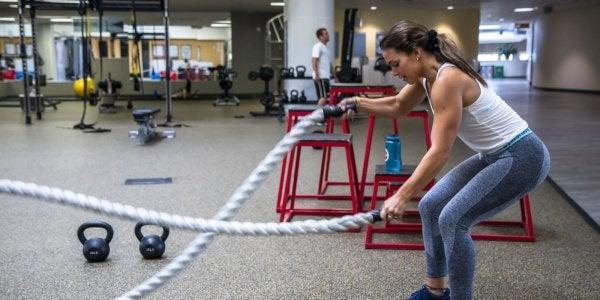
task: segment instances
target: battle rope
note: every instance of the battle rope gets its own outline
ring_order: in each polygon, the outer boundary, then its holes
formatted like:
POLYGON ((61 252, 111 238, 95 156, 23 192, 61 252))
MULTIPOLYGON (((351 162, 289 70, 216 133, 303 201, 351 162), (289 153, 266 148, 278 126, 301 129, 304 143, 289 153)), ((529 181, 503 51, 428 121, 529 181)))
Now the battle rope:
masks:
POLYGON ((270 223, 256 224, 241 222, 229 222, 258 187, 274 169, 276 165, 291 149, 303 134, 307 133, 310 127, 328 117, 341 115, 343 111, 336 107, 327 107, 322 109, 318 109, 306 116, 298 123, 292 129, 259 164, 246 180, 235 192, 212 220, 171 215, 120 204, 54 188, 42 187, 30 183, 16 182, 8 180, 0 180, 0 192, 18 195, 27 196, 73 206, 128 219, 145 221, 178 228, 206 232, 201 234, 178 256, 160 271, 127 293, 121 296, 120 299, 137 299, 156 290, 170 279, 174 277, 204 250, 217 233, 262 235, 277 234, 327 233, 355 228, 379 220, 379 213, 376 211, 327 220, 317 221, 313 220, 285 223, 270 223))
POLYGON ((259 223, 224 221, 169 214, 95 198, 81 194, 77 194, 71 191, 28 183, 3 179, 0 183, 0 192, 21 196, 26 196, 55 203, 67 205, 134 221, 142 221, 147 223, 200 232, 209 232, 218 234, 264 236, 271 235, 290 235, 316 233, 332 233, 361 227, 365 225, 379 220, 379 211, 375 211, 325 220, 309 220, 279 223, 272 222, 266 223, 259 223))

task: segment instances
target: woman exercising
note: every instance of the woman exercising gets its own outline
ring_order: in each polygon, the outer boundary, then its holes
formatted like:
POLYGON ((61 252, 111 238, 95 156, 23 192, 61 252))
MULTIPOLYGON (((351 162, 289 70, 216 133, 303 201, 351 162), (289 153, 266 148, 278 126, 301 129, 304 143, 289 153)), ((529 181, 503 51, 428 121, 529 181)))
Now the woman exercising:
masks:
MULTIPOLYGON (((397 192, 386 200, 381 209, 381 218, 396 218, 402 215, 407 202, 438 174, 450 156, 456 137, 460 138, 463 142, 477 153, 456 166, 429 190, 419 203, 419 210, 422 221, 426 260, 426 277, 424 286, 408 299, 450 299, 449 286, 452 290, 452 299, 472 299, 476 259, 474 246, 469 231, 471 227, 491 217, 520 199, 543 182, 549 172, 550 162, 549 153, 540 138, 528 128, 528 124, 492 90, 487 85, 484 79, 460 55, 454 42, 444 35, 411 21, 400 21, 387 32, 380 43, 385 62, 392 68, 393 75, 403 79, 407 84, 397 95, 376 99, 354 97, 345 99, 338 104, 344 109, 346 104, 354 103, 359 112, 391 118, 402 117, 427 98, 434 114, 431 136, 432 146, 423 157, 412 175, 397 192)), ((353 112, 348 110, 345 117, 351 117, 353 112)))

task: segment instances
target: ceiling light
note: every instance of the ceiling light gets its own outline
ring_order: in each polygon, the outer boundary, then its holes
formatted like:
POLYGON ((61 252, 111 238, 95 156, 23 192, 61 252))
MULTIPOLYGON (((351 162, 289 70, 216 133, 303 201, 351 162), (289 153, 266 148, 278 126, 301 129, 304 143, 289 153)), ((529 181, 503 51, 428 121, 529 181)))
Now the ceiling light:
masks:
POLYGON ((285 2, 271 2, 270 5, 273 6, 285 6, 285 2))
POLYGON ((454 8, 454 6, 449 6, 448 5, 447 10, 453 10, 454 8))
POLYGON ((0 0, 0 2, 7 3, 16 3, 19 1, 17 0, 0 0))
POLYGON ((370 10, 377 10, 377 6, 372 6, 371 5, 370 10))
POLYGON ((495 30, 500 29, 500 25, 480 25, 479 28, 479 30, 495 30))
POLYGON ((220 23, 213 23, 209 26, 216 28, 218 27, 219 28, 228 28, 232 26, 230 24, 220 23))
POLYGON ((217 20, 212 23, 225 24, 231 24, 231 20, 217 20))
POLYGON ((515 7, 514 12, 530 12, 534 10, 534 8, 530 7, 525 7, 521 8, 516 8, 515 7))
POLYGON ((72 23, 73 21, 73 19, 67 18, 51 18, 50 20, 51 22, 60 23, 72 23))
POLYGON ((0 21, 13 22, 15 21, 15 18, 13 17, 0 17, 0 21))

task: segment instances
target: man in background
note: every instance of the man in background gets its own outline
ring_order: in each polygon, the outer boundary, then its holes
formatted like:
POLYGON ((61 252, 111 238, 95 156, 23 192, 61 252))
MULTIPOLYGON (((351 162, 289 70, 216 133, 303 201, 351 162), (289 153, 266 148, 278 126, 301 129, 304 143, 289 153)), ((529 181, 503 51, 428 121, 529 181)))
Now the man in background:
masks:
POLYGON ((329 91, 329 82, 331 77, 333 76, 334 80, 338 82, 337 76, 335 73, 332 63, 332 58, 329 50, 326 45, 329 41, 329 34, 326 28, 319 28, 316 32, 317 38, 320 40, 312 47, 312 67, 313 71, 312 76, 314 81, 318 100, 317 104, 322 107, 327 103, 327 99, 329 91))

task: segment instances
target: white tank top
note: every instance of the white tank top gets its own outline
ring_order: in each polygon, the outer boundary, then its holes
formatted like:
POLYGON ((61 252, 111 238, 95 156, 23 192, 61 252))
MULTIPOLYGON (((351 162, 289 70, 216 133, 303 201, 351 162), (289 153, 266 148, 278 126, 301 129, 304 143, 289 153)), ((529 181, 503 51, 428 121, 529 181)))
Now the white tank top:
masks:
MULTIPOLYGON (((484 154, 488 154, 493 153, 508 144, 522 132, 528 128, 528 124, 502 99, 491 89, 482 85, 479 81, 476 80, 479 86, 481 93, 475 102, 468 106, 463 108, 461 125, 459 129, 458 136, 466 145, 475 151, 484 154)), ((444 68, 449 67, 456 67, 452 64, 448 63, 444 63, 439 69, 435 79, 437 79, 444 68)), ((425 77, 422 82, 431 105, 431 101, 425 77)), ((432 105, 432 111, 435 112, 432 105)))

